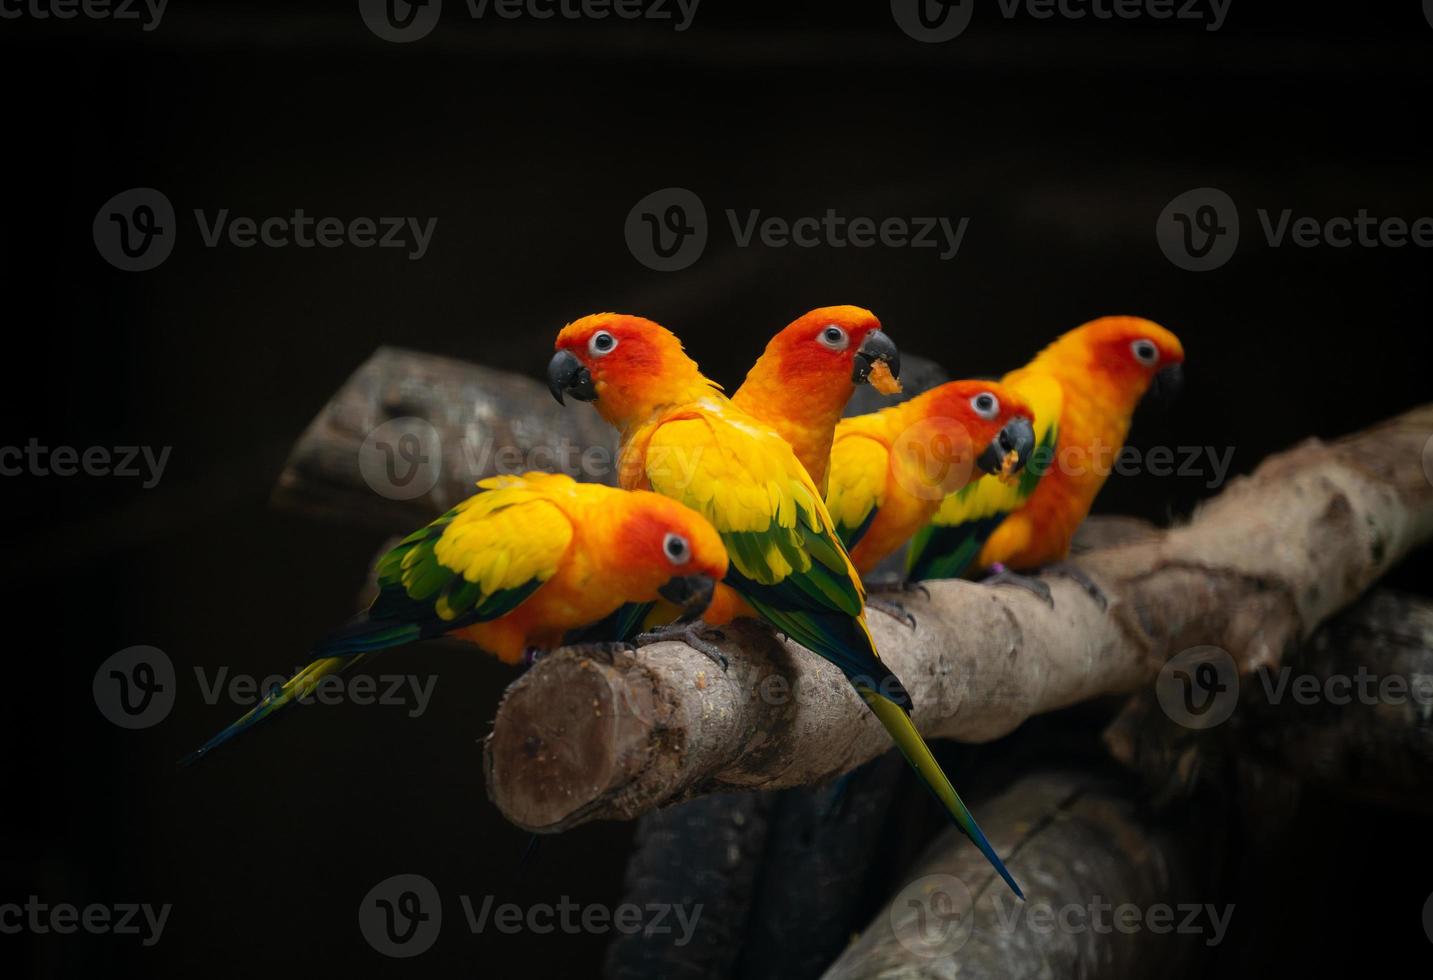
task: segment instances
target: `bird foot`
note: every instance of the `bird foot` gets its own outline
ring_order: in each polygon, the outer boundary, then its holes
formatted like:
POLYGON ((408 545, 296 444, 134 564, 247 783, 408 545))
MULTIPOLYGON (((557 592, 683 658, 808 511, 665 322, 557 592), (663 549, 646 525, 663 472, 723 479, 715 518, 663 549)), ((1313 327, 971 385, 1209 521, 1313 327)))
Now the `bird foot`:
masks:
POLYGON ((903 623, 913 630, 917 627, 916 621, 914 617, 901 602, 879 595, 867 594, 866 606, 881 612, 903 623))
POLYGON ((1109 598, 1096 582, 1077 564, 1067 561, 1060 561, 1047 566, 1044 570, 1056 575, 1067 578, 1077 583, 1099 606, 1102 612, 1108 610, 1109 604, 1109 598))
POLYGON ((1010 585, 1021 588, 1035 595, 1052 608, 1054 608, 1054 602, 1049 586, 1037 578, 1024 575, 1011 571, 1001 564, 992 565, 992 573, 982 580, 982 584, 991 586, 1010 585))
POLYGON ((899 579, 889 579, 866 584, 868 594, 906 594, 919 593, 926 599, 930 599, 930 593, 928 589, 922 582, 903 578, 899 579))
MULTIPOLYGON (((683 642, 701 652, 720 666, 725 672, 729 665, 727 658, 719 647, 704 636, 711 628, 699 619, 691 622, 676 622, 647 631, 635 637, 634 642, 639 647, 663 641, 674 641, 683 642)), ((712 635, 719 641, 725 641, 725 634, 718 630, 711 630, 712 635)))

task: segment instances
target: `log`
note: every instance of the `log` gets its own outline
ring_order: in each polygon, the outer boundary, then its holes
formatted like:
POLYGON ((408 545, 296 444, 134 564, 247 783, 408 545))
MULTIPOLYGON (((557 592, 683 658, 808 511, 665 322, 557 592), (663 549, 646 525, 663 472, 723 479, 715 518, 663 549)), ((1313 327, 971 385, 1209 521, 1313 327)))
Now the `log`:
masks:
POLYGON ((1210 772, 1222 776, 1236 765, 1269 767, 1304 786, 1325 790, 1359 802, 1433 814, 1433 600, 1378 588, 1319 628, 1297 654, 1278 666, 1241 679, 1227 723, 1205 730, 1183 726, 1162 709, 1152 691, 1135 696, 1106 731, 1104 740, 1114 756, 1144 777, 1156 801, 1188 798, 1210 772))
POLYGON ((1206 808, 1184 813, 1177 819, 1154 817, 1140 807, 1137 788, 1091 773, 1044 773, 1026 777, 1001 796, 982 803, 982 823, 997 851, 1012 855, 1009 865, 1025 886, 1027 902, 1016 901, 978 852, 953 827, 940 835, 917 865, 906 873, 891 900, 823 976, 828 980, 935 980, 941 978, 1103 977, 1109 979, 1200 975, 1201 959, 1225 937, 1235 907, 1222 899, 1215 884, 1228 823, 1206 808))
POLYGON ((564 472, 590 482, 615 483, 615 433, 593 413, 563 410, 539 380, 446 357, 383 346, 358 368, 309 425, 292 450, 272 494, 274 505, 330 518, 353 521, 400 534, 429 521, 471 494, 478 479, 533 469, 564 472))
MULTIPOLYGON (((1188 524, 1136 541, 1093 550, 1078 557, 1078 567, 1101 588, 1108 607, 1069 576, 1046 572, 1054 608, 1025 590, 954 581, 930 583, 930 599, 908 598, 916 628, 874 612, 869 619, 879 650, 915 699, 915 721, 928 736, 980 742, 1002 736, 1034 714, 1146 687, 1173 656, 1208 644, 1228 651, 1239 674, 1278 664, 1324 620, 1353 601, 1401 557, 1433 536, 1433 488, 1423 456, 1433 430, 1433 406, 1426 406, 1332 444, 1310 441, 1272 458, 1199 509, 1188 524)), ((567 649, 547 657, 508 689, 483 752, 488 794, 510 821, 529 830, 554 833, 594 819, 630 819, 660 806, 706 793, 803 785, 832 779, 888 749, 889 739, 834 667, 754 623, 738 623, 722 631, 730 668, 725 672, 686 644, 661 642, 634 653, 567 649)))

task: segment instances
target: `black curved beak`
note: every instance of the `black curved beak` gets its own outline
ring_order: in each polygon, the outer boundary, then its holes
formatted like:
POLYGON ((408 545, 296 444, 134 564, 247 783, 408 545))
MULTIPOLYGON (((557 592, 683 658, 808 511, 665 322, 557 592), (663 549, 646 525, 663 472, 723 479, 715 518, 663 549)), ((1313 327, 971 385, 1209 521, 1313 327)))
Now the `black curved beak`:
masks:
POLYGON ((689 622, 697 619, 705 612, 713 597, 716 582, 711 576, 698 574, 686 576, 674 577, 658 589, 658 593, 665 599, 682 607, 681 622, 689 622))
POLYGON ((894 342, 882 330, 872 330, 866 337, 854 358, 852 382, 859 385, 867 382, 875 360, 881 360, 886 362, 892 375, 898 378, 900 373, 900 353, 894 342))
POLYGON ((976 463, 985 474, 1000 475, 1004 470, 1003 463, 1006 456, 1012 451, 1016 453, 1016 461, 1010 473, 1018 472, 1024 468, 1034 450, 1036 442, 1031 420, 1023 417, 1017 417, 1010 420, 978 456, 976 463))
POLYGON ((598 398, 590 372, 571 351, 563 350, 554 355, 547 368, 548 386, 555 399, 561 404, 565 404, 563 395, 570 395, 578 400, 588 402, 594 401, 598 398))
POLYGON ((1166 366, 1157 372, 1153 381, 1150 392, 1153 401, 1161 407, 1166 408, 1174 402, 1182 389, 1184 380, 1182 364, 1176 363, 1166 366))

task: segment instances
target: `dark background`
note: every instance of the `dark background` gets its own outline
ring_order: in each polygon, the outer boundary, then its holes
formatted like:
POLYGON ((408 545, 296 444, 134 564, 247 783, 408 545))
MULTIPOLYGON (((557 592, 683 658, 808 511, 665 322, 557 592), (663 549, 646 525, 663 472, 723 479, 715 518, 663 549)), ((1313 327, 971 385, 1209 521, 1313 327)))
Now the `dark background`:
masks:
MULTIPOLYGON (((771 332, 811 306, 852 302, 874 308, 899 343, 964 375, 1004 372, 1065 328, 1109 312, 1148 315, 1180 333, 1189 355, 1186 395, 1168 415, 1140 419, 1135 444, 1234 446, 1236 473, 1302 437, 1344 434, 1428 399, 1432 302, 1427 249, 1267 247, 1253 210, 1413 218, 1433 214, 1427 115, 1433 83, 1433 30, 1416 3, 1332 10, 1235 0, 1220 33, 1189 23, 1006 20, 988 3, 949 45, 921 45, 898 31, 881 2, 846 13, 817 2, 740 7, 706 0, 689 31, 620 22, 471 22, 455 0, 428 39, 398 46, 373 37, 350 2, 324 9, 173 1, 157 31, 111 21, 0 21, 7 195, 0 225, 6 361, 4 444, 173 446, 162 484, 146 492, 130 479, 5 478, 7 666, 1 901, 36 893, 50 901, 174 903, 163 942, 144 950, 135 938, 0 936, 6 975, 299 976, 595 975, 604 937, 467 934, 457 895, 521 902, 618 902, 630 825, 594 825, 546 842, 535 866, 515 872, 525 836, 499 818, 482 790, 479 743, 510 671, 487 658, 433 646, 403 651, 401 670, 440 677, 429 713, 350 705, 303 713, 192 773, 173 763, 236 713, 198 700, 194 664, 264 675, 300 664, 309 641, 349 614, 380 533, 272 510, 267 497, 290 444, 355 367, 380 344, 402 345, 538 375, 561 324, 593 310, 640 312, 675 328, 712 376, 734 385, 771 332), (438 217, 435 239, 421 262, 390 249, 201 248, 191 210, 240 214, 438 217), (969 216, 969 233, 954 261, 918 249, 734 248, 724 209, 779 215, 969 216), (355 926, 358 901, 379 879, 410 870, 435 880, 451 918, 435 948, 414 961, 387 961, 368 948, 355 926), (122 732, 99 716, 89 689, 95 667, 116 650, 141 642, 163 648, 180 668, 180 701, 163 724, 122 732), (696 190, 713 218, 712 242, 695 266, 669 275, 646 270, 625 248, 623 222, 638 198, 669 185, 696 190), (106 199, 133 185, 162 189, 182 216, 177 248, 159 269, 127 275, 96 254, 89 226, 106 199), (1244 239, 1227 266, 1201 275, 1175 268, 1156 246, 1154 220, 1173 196, 1201 185, 1222 188, 1240 205, 1244 239)), ((1321 800, 1265 860, 1262 895, 1243 895, 1221 975, 1251 975, 1277 963, 1314 972, 1360 956, 1427 957, 1419 910, 1433 885, 1433 863, 1414 820, 1321 800), (1283 895, 1327 895, 1316 911, 1281 912, 1283 895)), ((1114 478, 1095 509, 1170 520, 1210 493, 1203 478, 1114 478)), ((1398 570, 1393 583, 1425 592, 1432 566, 1425 555, 1398 570)))

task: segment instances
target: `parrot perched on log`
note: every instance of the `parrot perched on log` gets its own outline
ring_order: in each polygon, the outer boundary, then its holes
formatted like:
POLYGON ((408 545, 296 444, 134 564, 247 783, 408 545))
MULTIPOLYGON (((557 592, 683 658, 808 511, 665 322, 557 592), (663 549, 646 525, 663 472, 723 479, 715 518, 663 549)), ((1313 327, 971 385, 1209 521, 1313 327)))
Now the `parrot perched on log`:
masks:
POLYGON ((818 308, 800 317, 775 335, 730 400, 739 408, 775 429, 792 448, 824 498, 834 433, 857 384, 870 383, 885 395, 899 392, 900 357, 897 347, 882 330, 879 320, 869 310, 849 305, 818 308), (847 359, 831 357, 852 350, 849 371, 834 369, 838 363, 843 369, 847 359))
MULTIPOLYGON (((585 317, 567 325, 558 335, 547 374, 554 396, 590 402, 620 432, 619 481, 624 488, 649 489, 673 497, 704 515, 720 533, 732 562, 703 619, 716 626, 738 617, 758 617, 841 669, 933 794, 1018 895, 1019 888, 950 783, 911 720, 909 694, 880 660, 864 617, 865 592, 815 484, 788 443, 772 428, 738 408, 702 373, 672 332, 645 318, 607 313, 585 317)), ((826 344, 819 335, 810 339, 835 370, 853 374, 861 344, 826 344)), ((690 629, 683 638, 703 650, 699 638, 690 629)))
POLYGON ((509 664, 519 664, 527 653, 558 647, 567 631, 602 620, 624 603, 667 598, 693 619, 702 613, 729 566, 725 545, 709 521, 666 496, 577 482, 567 475, 532 472, 519 476, 502 476, 479 481, 479 492, 404 540, 377 562, 378 593, 370 607, 345 626, 325 636, 311 651, 316 660, 185 760, 191 763, 295 700, 308 696, 326 676, 345 670, 373 652, 445 634, 467 640, 509 664))
POLYGON ((1013 479, 1026 464, 1035 446, 1032 412, 1022 397, 1009 387, 989 381, 952 381, 878 412, 841 420, 831 450, 830 483, 825 501, 856 568, 865 576, 929 522, 946 496, 987 474, 993 479, 1013 479))
MULTIPOLYGON (((1037 448, 1021 479, 1010 485, 982 478, 945 498, 930 524, 915 536, 908 557, 908 573, 915 579, 958 577, 970 571, 998 566, 1012 570, 1029 570, 1066 559, 1074 533, 1087 514, 1125 441, 1136 406, 1153 386, 1163 397, 1172 397, 1182 381, 1183 346, 1173 333, 1150 320, 1123 315, 1093 320, 1060 336, 1025 366, 1007 374, 1001 381, 1024 398, 1034 411, 1037 448)), ((1048 600, 1048 589, 1036 588, 1048 600)))

